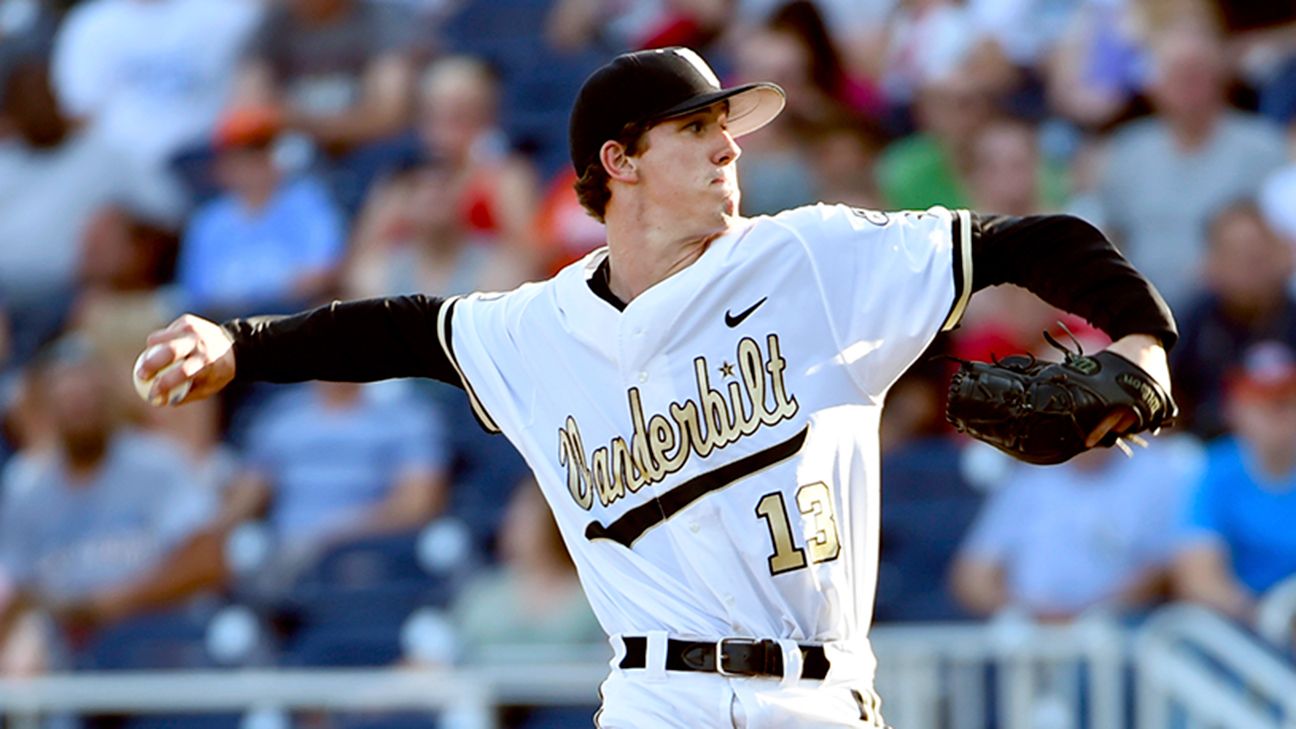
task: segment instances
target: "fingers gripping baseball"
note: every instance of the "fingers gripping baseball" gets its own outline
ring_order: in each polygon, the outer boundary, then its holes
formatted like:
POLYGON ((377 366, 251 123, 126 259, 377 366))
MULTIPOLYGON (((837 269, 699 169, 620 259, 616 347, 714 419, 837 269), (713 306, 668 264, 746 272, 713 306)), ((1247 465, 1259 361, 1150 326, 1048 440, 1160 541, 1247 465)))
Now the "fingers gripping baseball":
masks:
POLYGON ((222 328, 214 322, 192 315, 183 315, 165 328, 149 335, 146 348, 136 361, 133 376, 137 391, 146 401, 155 406, 176 405, 211 396, 227 385, 234 377, 235 365, 232 341, 222 328))

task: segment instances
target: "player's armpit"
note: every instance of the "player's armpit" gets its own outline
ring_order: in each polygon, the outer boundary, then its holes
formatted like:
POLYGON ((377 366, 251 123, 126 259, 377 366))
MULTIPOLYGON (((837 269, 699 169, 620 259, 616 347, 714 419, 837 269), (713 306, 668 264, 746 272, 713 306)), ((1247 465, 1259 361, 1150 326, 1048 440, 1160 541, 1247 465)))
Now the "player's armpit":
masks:
POLYGON ((461 387, 460 380, 437 338, 436 327, 443 300, 437 297, 414 295, 334 303, 294 315, 234 319, 222 325, 234 340, 238 380, 286 383, 313 380, 365 382, 404 377, 429 377, 461 387))

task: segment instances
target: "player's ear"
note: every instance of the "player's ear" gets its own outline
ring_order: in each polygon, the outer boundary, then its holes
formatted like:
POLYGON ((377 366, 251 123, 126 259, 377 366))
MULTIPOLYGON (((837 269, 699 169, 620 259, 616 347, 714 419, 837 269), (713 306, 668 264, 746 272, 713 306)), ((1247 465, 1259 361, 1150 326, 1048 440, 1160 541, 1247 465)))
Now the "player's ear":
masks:
POLYGON ((609 140, 603 144, 600 150, 600 160, 605 170, 611 179, 623 182, 637 182, 637 169, 635 159, 626 153, 625 146, 618 142, 609 140))

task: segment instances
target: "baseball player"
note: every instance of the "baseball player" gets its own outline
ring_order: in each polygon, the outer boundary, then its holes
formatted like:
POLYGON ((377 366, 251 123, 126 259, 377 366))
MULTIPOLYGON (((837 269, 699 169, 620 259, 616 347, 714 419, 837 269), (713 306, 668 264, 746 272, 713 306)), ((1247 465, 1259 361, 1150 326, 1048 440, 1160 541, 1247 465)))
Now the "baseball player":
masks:
MULTIPOLYGON (((724 89, 698 54, 674 47, 620 55, 587 79, 571 112, 570 143, 582 204, 606 225, 607 245, 549 279, 510 291, 444 299, 420 295, 341 303, 294 315, 215 323, 187 315, 151 337, 137 375, 150 379, 154 402, 209 397, 234 379, 279 382, 430 377, 463 387, 482 426, 507 435, 533 469, 615 652, 596 723, 603 727, 882 727, 868 635, 878 559, 878 422, 887 389, 941 331, 956 325, 973 290, 1005 281, 1023 285, 1054 304, 1086 317, 1113 337, 1111 348, 1169 391, 1165 351, 1177 334, 1163 299, 1092 226, 1065 216, 1006 219, 938 208, 919 212, 884 212, 821 204, 756 218, 739 217, 738 138, 761 127, 781 112, 784 92, 768 82, 724 89)), ((1131 407, 1111 408, 1085 437, 1086 448, 1144 424, 1131 407)))

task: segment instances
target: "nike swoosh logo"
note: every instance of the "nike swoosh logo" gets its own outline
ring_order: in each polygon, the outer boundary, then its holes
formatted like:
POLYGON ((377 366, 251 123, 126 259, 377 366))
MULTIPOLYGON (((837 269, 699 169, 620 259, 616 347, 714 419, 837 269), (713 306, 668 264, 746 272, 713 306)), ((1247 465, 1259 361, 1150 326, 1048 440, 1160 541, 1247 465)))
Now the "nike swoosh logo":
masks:
POLYGON ((763 297, 753 305, 736 315, 731 314, 728 310, 725 314, 725 322, 728 327, 732 328, 736 327, 749 316, 766 301, 768 297, 763 297))

